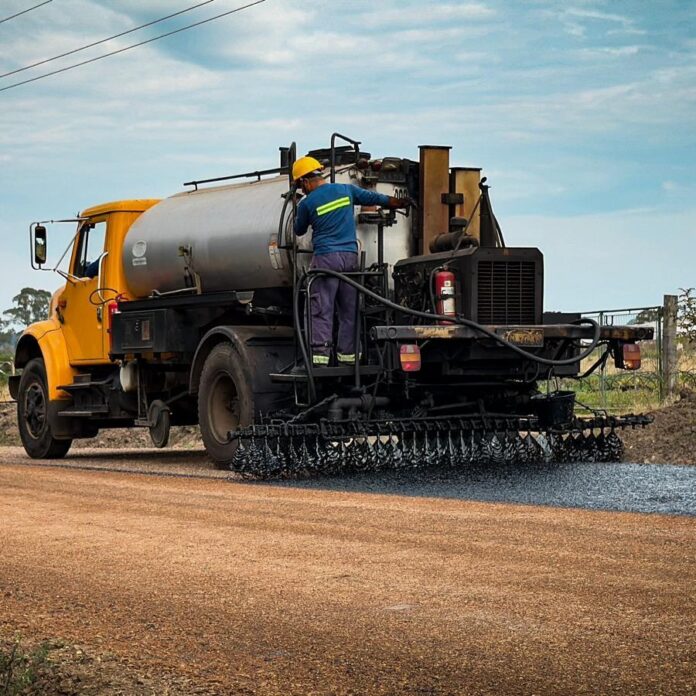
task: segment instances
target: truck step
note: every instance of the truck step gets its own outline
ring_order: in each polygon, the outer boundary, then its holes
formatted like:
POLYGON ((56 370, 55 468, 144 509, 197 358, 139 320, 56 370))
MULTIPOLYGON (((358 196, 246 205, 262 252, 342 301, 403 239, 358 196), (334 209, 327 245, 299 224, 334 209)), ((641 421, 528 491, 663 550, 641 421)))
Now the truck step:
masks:
POLYGON ((60 411, 58 415, 65 417, 86 417, 103 416, 107 416, 109 412, 107 408, 97 408, 99 409, 81 410, 70 410, 60 411))
MULTIPOLYGON (((69 385, 62 385, 57 388, 69 392, 74 392, 82 390, 89 390, 95 387, 99 388, 110 384, 109 380, 98 381, 78 380, 81 375, 77 375, 73 383, 69 385)), ((89 379, 89 374, 85 376, 89 379)))

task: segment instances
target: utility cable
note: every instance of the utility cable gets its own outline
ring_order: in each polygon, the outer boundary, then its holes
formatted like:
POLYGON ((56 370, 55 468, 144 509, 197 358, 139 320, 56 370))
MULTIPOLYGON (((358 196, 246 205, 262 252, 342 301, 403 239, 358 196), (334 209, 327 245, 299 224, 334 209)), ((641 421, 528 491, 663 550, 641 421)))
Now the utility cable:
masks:
POLYGON ((216 0, 205 0, 205 1, 171 14, 105 38, 49 58, 41 60, 17 69, 1 74, 0 79, 53 61, 85 50, 151 26, 201 7, 215 1, 216 0))
POLYGON ((179 33, 184 31, 241 11, 266 2, 266 0, 255 0, 255 1, 238 7, 211 17, 180 28, 125 47, 87 60, 22 81, 0 88, 1 92, 54 75, 65 72, 78 67, 95 62, 104 58, 119 54, 127 51, 179 33))
POLYGON ((44 5, 49 4, 53 0, 47 0, 29 8, 9 16, 5 18, 0 20, 0 24, 1 24, 15 18, 27 13, 44 5))

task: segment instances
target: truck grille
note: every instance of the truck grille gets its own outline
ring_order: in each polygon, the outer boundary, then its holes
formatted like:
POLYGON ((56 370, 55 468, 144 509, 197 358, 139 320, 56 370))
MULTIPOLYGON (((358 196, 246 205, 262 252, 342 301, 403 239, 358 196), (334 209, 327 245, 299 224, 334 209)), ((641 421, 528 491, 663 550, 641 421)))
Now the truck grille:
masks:
POLYGON ((535 324, 535 263, 531 261, 491 261, 481 260, 478 264, 478 322, 484 324, 535 324))

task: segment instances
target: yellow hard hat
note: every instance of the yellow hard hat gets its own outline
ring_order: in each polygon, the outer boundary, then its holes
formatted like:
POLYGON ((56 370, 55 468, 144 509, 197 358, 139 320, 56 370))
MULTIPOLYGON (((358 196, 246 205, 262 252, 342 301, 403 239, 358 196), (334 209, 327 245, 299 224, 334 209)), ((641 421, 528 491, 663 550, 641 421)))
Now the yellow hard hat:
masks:
POLYGON ((316 159, 310 156, 304 156, 294 162, 292 169, 292 177, 295 181, 314 171, 323 169, 323 165, 316 159))

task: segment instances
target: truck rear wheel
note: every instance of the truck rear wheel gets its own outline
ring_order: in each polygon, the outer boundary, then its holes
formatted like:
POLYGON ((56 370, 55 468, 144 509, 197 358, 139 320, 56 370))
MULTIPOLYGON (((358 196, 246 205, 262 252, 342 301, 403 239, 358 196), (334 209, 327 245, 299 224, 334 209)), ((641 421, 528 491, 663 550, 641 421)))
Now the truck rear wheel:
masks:
POLYGON ((30 457, 37 459, 55 459, 65 457, 72 443, 72 439, 55 439, 52 434, 49 416, 49 403, 46 373, 43 358, 34 358, 25 366, 20 381, 18 392, 18 424, 21 439, 25 450, 30 457))
POLYGON ((218 468, 228 468, 237 448, 237 442, 229 440, 228 431, 252 424, 254 415, 254 401, 250 378, 245 372, 241 356, 230 343, 223 343, 214 347, 205 362, 201 375, 198 392, 199 419, 202 438, 207 451, 218 468))

